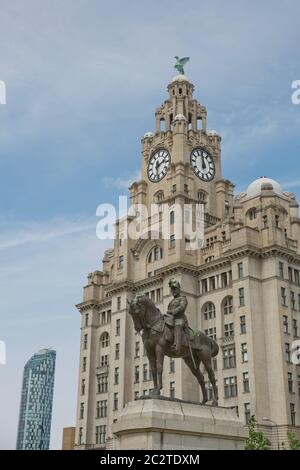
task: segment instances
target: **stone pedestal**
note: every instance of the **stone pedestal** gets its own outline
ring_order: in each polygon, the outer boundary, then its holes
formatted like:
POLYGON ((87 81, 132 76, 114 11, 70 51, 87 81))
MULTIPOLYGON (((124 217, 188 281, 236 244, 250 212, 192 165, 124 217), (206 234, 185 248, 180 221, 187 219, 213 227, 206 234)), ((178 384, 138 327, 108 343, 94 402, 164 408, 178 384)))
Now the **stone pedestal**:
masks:
POLYGON ((118 420, 113 426, 112 430, 116 440, 114 448, 124 450, 201 450, 210 449, 214 450, 233 449, 243 449, 247 431, 244 425, 238 418, 234 409, 221 407, 203 406, 199 404, 181 400, 159 397, 157 398, 144 398, 128 403, 125 407, 118 420))

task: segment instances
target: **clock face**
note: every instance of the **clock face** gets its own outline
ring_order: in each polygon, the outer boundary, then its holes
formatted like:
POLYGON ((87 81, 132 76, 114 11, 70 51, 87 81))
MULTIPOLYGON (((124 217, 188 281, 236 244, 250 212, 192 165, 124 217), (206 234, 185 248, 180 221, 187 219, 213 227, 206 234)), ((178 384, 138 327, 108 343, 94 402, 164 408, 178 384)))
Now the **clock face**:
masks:
POLYGON ((210 181, 214 178, 215 174, 215 165, 212 157, 207 151, 202 148, 195 148, 191 154, 191 164, 193 168, 195 173, 198 177, 204 181, 210 181))
POLYGON ((148 173, 148 177, 151 182, 157 182, 161 180, 166 174, 168 168, 170 164, 171 158, 169 152, 165 149, 162 148, 157 150, 151 157, 148 163, 148 167, 147 171, 148 173))

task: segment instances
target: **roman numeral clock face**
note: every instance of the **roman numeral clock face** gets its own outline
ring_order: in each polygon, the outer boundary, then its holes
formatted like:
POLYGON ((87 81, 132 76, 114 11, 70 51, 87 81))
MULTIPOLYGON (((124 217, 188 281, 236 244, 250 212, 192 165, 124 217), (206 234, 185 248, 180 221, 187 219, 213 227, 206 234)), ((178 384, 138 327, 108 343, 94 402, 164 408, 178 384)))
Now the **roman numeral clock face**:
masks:
POLYGON ((156 151, 151 157, 148 163, 147 173, 148 171, 148 177, 151 182, 157 182, 161 180, 166 174, 168 168, 170 164, 171 158, 169 152, 165 149, 160 149, 156 151))
POLYGON ((210 154, 205 150, 201 148, 197 148, 192 151, 191 156, 191 164, 193 168, 195 173, 201 180, 206 181, 210 181, 214 178, 215 174, 215 166, 214 161, 210 154))

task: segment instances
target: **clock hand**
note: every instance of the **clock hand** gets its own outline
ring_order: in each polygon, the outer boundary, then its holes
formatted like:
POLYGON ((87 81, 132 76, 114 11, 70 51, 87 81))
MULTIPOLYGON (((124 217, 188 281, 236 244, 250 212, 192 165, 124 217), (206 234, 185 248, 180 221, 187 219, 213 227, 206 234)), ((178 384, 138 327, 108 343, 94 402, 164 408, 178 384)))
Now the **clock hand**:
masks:
POLYGON ((205 170, 206 168, 205 159, 204 161, 204 156, 202 156, 202 169, 205 170))

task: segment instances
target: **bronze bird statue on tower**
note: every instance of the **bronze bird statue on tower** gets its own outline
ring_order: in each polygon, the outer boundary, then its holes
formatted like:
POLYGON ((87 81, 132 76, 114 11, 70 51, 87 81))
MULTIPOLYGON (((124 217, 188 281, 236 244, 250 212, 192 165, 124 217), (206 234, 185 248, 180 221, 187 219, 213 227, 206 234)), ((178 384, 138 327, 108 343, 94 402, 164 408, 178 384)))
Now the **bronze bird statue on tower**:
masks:
POLYGON ((188 57, 178 58, 180 57, 176 56, 175 55, 176 63, 174 66, 175 70, 176 68, 180 74, 184 75, 184 70, 183 66, 191 59, 188 57))

